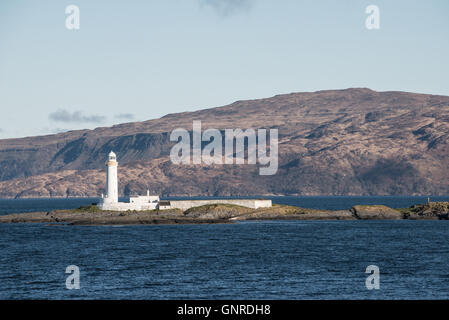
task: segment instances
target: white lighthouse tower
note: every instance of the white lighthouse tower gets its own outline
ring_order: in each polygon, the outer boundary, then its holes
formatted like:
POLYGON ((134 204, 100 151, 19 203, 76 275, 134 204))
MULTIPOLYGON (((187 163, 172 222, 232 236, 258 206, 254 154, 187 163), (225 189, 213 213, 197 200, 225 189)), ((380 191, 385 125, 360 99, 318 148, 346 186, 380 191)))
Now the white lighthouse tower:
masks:
POLYGON ((108 159, 106 163, 107 169, 106 195, 104 199, 104 203, 111 204, 118 203, 118 186, 117 169, 118 163, 116 158, 116 154, 112 151, 108 154, 108 159))
POLYGON ((148 190, 146 196, 129 197, 128 202, 118 202, 118 183, 117 170, 118 164, 116 154, 111 151, 106 162, 107 171, 106 182, 106 195, 102 196, 98 205, 101 210, 121 211, 134 210, 153 210, 157 209, 160 200, 159 196, 150 196, 148 190))

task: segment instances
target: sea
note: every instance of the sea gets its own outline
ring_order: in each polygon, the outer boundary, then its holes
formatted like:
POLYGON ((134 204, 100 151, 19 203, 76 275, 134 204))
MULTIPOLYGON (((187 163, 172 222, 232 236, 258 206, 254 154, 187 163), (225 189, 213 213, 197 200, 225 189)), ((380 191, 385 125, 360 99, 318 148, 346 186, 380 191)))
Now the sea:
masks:
MULTIPOLYGON (((232 224, 187 225, 99 226, 69 226, 42 224, 0 224, 0 299, 150 299, 155 300, 178 299, 287 299, 291 300, 308 299, 449 299, 449 221, 404 221, 255 221, 232 224), (73 288, 75 284, 79 284, 79 289, 73 288)), ((274 203, 295 205, 308 208, 341 210, 350 208, 356 204, 382 204, 395 208, 407 207, 427 201, 427 197, 269 197, 274 203)), ((76 208, 94 203, 97 199, 30 199, 0 200, 0 214, 76 208)), ((449 197, 431 197, 431 201, 449 201, 449 197)))

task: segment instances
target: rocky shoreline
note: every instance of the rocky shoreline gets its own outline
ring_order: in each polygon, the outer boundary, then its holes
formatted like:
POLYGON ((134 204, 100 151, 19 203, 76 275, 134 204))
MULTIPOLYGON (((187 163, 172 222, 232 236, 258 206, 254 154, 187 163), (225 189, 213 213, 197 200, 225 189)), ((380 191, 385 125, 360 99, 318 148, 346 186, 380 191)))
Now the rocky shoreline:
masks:
POLYGON ((449 202, 436 202, 422 205, 415 205, 410 208, 394 209, 381 205, 357 205, 348 210, 318 210, 282 205, 274 205, 270 208, 251 209, 234 205, 219 204, 197 207, 184 211, 178 209, 170 210, 130 211, 125 212, 101 211, 95 206, 82 207, 74 210, 58 210, 46 212, 17 213, 0 216, 0 223, 45 223, 53 225, 142 225, 169 224, 215 224, 234 223, 239 221, 260 220, 399 220, 403 219, 414 220, 449 220, 449 202))

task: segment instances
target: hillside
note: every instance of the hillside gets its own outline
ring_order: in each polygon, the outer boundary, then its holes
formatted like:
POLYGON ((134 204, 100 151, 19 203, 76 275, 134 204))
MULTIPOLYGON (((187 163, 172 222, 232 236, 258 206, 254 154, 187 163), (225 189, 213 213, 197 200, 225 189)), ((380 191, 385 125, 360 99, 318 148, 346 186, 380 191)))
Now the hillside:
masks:
POLYGON ((449 97, 401 92, 376 92, 369 89, 349 89, 280 95, 266 99, 239 101, 224 107, 168 115, 158 119, 89 130, 75 131, 45 136, 0 140, 0 197, 34 197, 97 196, 104 191, 104 164, 108 151, 113 150, 117 153, 119 162, 119 189, 122 194, 142 193, 148 188, 154 193, 166 195, 255 195, 278 194, 327 195, 386 195, 447 194, 449 189, 449 147, 447 141, 449 130, 449 97), (168 158, 172 144, 169 140, 170 132, 177 127, 192 129, 192 120, 202 120, 203 130, 210 128, 279 128, 279 170, 275 176, 258 176, 258 166, 246 165, 207 166, 203 165, 176 166, 168 158))

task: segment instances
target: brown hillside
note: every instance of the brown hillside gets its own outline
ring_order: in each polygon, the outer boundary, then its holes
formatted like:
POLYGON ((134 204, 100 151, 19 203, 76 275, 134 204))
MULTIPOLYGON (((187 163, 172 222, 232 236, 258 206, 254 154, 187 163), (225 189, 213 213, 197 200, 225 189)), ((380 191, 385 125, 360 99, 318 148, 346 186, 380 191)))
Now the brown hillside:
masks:
POLYGON ((140 193, 148 189, 166 195, 244 195, 255 194, 352 195, 447 194, 449 177, 448 173, 449 97, 401 92, 377 92, 367 89, 342 90, 287 94, 259 100, 239 101, 224 107, 168 115, 159 119, 88 130, 76 131, 47 136, 0 140, 0 197, 68 196, 97 196, 104 190, 104 162, 108 152, 113 149, 118 155, 121 193, 140 193), (191 129, 193 120, 202 120, 203 130, 209 128, 277 128, 279 132, 279 170, 275 176, 258 176, 258 166, 178 166, 171 164, 168 157, 172 144, 169 140, 170 131, 179 127, 191 129))

